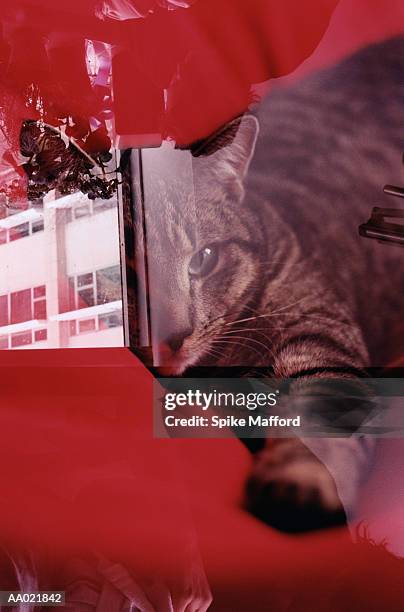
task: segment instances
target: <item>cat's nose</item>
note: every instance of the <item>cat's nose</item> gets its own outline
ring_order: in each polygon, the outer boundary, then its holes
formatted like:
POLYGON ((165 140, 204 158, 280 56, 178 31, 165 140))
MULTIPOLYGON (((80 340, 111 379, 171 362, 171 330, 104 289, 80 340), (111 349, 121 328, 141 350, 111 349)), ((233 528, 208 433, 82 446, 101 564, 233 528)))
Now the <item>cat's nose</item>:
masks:
POLYGON ((192 328, 187 328, 171 335, 165 340, 165 342, 173 352, 177 352, 182 347, 184 340, 192 334, 192 328))

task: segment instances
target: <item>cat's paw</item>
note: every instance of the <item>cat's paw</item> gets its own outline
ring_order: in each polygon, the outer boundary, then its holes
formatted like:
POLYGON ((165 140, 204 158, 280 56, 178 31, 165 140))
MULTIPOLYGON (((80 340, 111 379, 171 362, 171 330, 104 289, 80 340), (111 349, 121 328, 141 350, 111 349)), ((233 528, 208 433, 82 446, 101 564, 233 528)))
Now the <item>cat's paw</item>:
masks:
POLYGON ((314 455, 298 439, 278 441, 271 449, 267 447, 256 456, 253 470, 246 484, 246 502, 248 510, 266 523, 282 531, 289 532, 300 532, 339 525, 346 523, 346 515, 331 474, 320 460, 314 455))

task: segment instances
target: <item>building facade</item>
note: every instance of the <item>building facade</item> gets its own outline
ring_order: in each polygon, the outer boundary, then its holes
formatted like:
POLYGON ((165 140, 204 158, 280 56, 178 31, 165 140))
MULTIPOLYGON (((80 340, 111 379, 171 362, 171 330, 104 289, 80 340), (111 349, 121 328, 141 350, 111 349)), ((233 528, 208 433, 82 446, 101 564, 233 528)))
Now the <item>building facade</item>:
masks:
POLYGON ((123 346, 122 296, 117 199, 91 201, 80 192, 55 199, 55 194, 45 197, 43 205, 22 211, 6 210, 6 216, 0 219, 0 349, 66 348, 123 346))

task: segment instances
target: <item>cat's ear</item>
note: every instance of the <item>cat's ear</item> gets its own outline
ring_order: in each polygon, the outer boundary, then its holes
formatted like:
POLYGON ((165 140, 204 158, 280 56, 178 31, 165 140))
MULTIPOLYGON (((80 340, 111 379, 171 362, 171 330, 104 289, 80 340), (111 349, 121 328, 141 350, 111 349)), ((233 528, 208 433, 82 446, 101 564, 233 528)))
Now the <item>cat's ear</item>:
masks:
POLYGON ((256 141, 259 131, 259 124, 257 119, 252 115, 246 115, 232 121, 225 126, 208 139, 197 146, 192 152, 194 156, 198 156, 208 157, 211 164, 221 173, 225 175, 232 174, 239 180, 243 180, 247 173, 252 158, 254 153, 256 141))

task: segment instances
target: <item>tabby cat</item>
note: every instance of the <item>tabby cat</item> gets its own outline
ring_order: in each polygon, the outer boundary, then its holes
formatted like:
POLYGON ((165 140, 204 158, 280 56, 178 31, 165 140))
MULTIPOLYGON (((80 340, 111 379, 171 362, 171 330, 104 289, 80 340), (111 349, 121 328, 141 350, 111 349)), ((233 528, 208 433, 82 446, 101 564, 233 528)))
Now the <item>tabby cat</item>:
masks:
MULTIPOLYGON (((149 241, 153 246, 148 255, 153 294, 151 302, 152 314, 159 322, 152 343, 160 348, 162 371, 181 376, 196 366, 266 368, 276 377, 292 377, 301 382, 324 376, 361 377, 368 366, 385 366, 393 352, 404 348, 396 330, 402 321, 404 250, 359 237, 358 226, 367 219, 373 205, 390 205, 381 191, 385 183, 402 183, 404 95, 404 37, 366 48, 335 66, 291 86, 274 89, 253 114, 235 120, 206 141, 192 147, 193 199, 181 185, 181 176, 168 187, 161 184, 158 214, 145 210, 149 241)), ((358 437, 268 440, 255 457, 253 471, 247 486, 247 506, 260 518, 284 530, 304 530, 344 521, 344 510, 352 509, 360 479, 369 460, 372 443, 358 437)))

